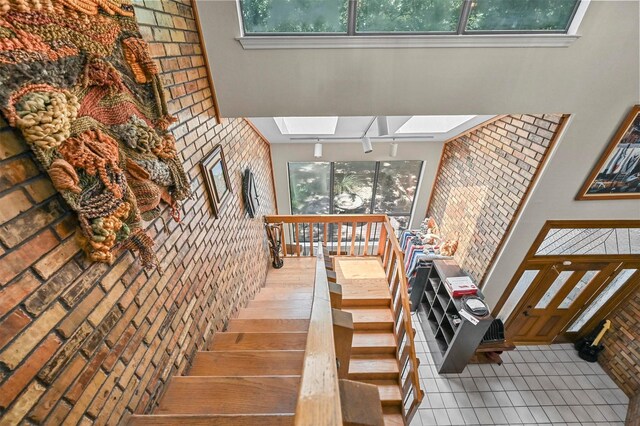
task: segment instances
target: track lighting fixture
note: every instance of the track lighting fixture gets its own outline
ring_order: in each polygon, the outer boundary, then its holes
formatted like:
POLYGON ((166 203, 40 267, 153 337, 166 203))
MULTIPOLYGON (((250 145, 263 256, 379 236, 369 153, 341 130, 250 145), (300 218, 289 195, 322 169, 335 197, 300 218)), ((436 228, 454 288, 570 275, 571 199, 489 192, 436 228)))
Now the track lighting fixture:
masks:
POLYGON ((364 153, 366 154, 372 152, 373 150, 371 139, 367 136, 365 136, 362 138, 362 142, 364 153))
POLYGON ((398 145, 396 142, 392 142, 390 145, 390 157, 395 158, 397 155, 398 149, 398 145))
POLYGON ((314 146, 314 157, 317 158, 321 158, 322 156, 322 145, 320 142, 316 142, 314 146))

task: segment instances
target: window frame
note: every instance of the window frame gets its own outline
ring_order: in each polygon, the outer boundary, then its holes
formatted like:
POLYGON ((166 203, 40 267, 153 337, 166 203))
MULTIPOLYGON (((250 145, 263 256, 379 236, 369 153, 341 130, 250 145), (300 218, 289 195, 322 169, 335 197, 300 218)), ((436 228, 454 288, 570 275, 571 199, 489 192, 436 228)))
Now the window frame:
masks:
MULTIPOLYGON (((425 166, 425 161, 421 160, 390 160, 368 161, 363 162, 375 162, 373 183, 372 184, 372 196, 368 208, 371 213, 367 214, 385 214, 390 217, 409 217, 409 225, 412 220, 416 202, 420 190, 422 174, 425 166), (420 162, 420 166, 418 170, 416 188, 409 211, 405 212, 379 213, 374 212, 377 192, 378 180, 380 172, 381 162, 393 162, 395 161, 399 162, 404 161, 416 161, 420 162)), ((293 213, 293 204, 292 200, 293 194, 291 188, 291 163, 329 163, 329 214, 336 214, 333 201, 335 198, 335 162, 350 162, 348 161, 287 161, 287 171, 289 194, 289 211, 292 216, 299 213, 293 213)), ((353 160, 356 161, 364 161, 362 160, 353 160)))
MULTIPOLYGON (((564 36, 574 36, 576 31, 572 31, 572 27, 576 30, 580 22, 575 23, 576 18, 581 21, 587 6, 591 0, 577 0, 570 17, 564 30, 492 30, 470 31, 466 29, 474 0, 464 0, 461 10, 456 31, 425 31, 403 32, 397 31, 361 32, 357 31, 357 9, 359 0, 347 0, 347 32, 247 32, 243 16, 242 0, 236 0, 241 33, 240 41, 246 38, 274 37, 279 38, 295 37, 310 38, 327 37, 331 38, 342 37, 352 38, 357 37, 367 38, 382 37, 400 37, 415 36, 420 37, 439 36, 452 37, 463 36, 467 37, 478 36, 495 36, 518 35, 541 36, 547 35, 564 36)), ((243 42, 243 47, 247 47, 243 42)))

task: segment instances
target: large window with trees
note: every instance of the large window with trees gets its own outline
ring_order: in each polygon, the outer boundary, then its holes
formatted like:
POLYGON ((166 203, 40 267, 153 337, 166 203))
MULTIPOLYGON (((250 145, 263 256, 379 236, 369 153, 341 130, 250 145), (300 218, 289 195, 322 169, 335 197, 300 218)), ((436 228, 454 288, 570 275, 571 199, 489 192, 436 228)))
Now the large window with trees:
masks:
POLYGON ((489 33, 566 33, 581 0, 239 0, 245 35, 292 34, 358 35, 375 34, 466 34, 489 33))
POLYGON ((388 215, 396 222, 399 229, 406 229, 409 225, 423 161, 353 161, 349 162, 289 162, 289 179, 292 214, 361 214, 384 213, 388 215))

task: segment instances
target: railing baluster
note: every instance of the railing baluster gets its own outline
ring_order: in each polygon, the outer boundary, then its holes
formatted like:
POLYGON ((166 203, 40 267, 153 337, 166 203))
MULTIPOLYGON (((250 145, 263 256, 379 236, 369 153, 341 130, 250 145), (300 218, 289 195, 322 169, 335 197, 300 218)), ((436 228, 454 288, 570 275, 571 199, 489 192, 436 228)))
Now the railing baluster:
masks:
POLYGON ((314 224, 312 223, 309 224, 310 234, 310 256, 314 257, 314 237, 313 228, 314 224))
POLYGON ((323 241, 324 246, 328 245, 327 244, 327 235, 328 223, 325 222, 324 224, 323 241))
POLYGON ((342 231, 342 223, 340 222, 339 221, 337 225, 338 227, 337 246, 337 254, 335 255, 339 256, 341 255, 341 251, 342 231))
POLYGON ((355 246, 356 234, 356 230, 357 222, 353 222, 352 225, 352 234, 351 241, 350 254, 351 256, 355 256, 355 246))
POLYGON ((367 222, 365 237, 364 248, 364 256, 366 256, 370 253, 368 253, 369 249, 368 247, 369 243, 371 228, 371 222, 367 222))
POLYGON ((387 240, 387 234, 386 227, 382 226, 380 231, 380 235, 378 245, 378 254, 379 256, 383 256, 385 251, 387 240))
POLYGON ((299 234, 299 224, 297 223, 295 223, 295 227, 296 245, 296 253, 297 257, 300 257, 300 253, 299 234))
POLYGON ((283 257, 286 257, 287 255, 287 250, 286 237, 284 231, 284 223, 282 222, 279 224, 281 241, 282 243, 283 257))

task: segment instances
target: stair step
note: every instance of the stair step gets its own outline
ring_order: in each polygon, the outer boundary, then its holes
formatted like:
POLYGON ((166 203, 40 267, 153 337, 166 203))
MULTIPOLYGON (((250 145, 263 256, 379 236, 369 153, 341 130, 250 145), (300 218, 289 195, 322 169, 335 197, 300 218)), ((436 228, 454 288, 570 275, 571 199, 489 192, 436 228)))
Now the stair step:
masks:
POLYGON ((227 426, 294 426, 294 414, 271 414, 267 415, 243 414, 245 415, 232 414, 206 415, 208 414, 194 415, 185 414, 181 415, 134 415, 129 418, 128 426, 208 426, 212 425, 227 426))
POLYGON ((405 425, 403 417, 401 414, 385 414, 383 415, 384 425, 387 426, 403 426, 405 425))
POLYGON ((311 305, 298 307, 289 305, 288 307, 276 308, 268 308, 268 309, 248 307, 240 310, 238 316, 239 319, 310 319, 311 305))
POLYGON ((345 308, 344 311, 351 312, 353 317, 354 329, 357 330, 393 330, 393 317, 390 309, 386 308, 345 308))
POLYGON ((400 386, 396 380, 362 380, 363 383, 373 384, 372 385, 377 385, 380 396, 381 401, 383 406, 394 405, 400 405, 402 402, 402 398, 400 386))
POLYGON ((304 281, 302 279, 298 282, 267 282, 265 288, 270 289, 283 289, 295 291, 300 290, 313 290, 314 286, 313 279, 309 282, 304 282, 309 280, 308 278, 304 281))
POLYGON ((311 290, 297 291, 282 289, 265 288, 253 298, 254 301, 278 300, 289 301, 307 300, 312 301, 313 297, 313 293, 311 290))
POLYGON ((256 333, 263 332, 304 332, 308 331, 309 325, 309 319, 231 319, 228 324, 226 332, 252 332, 256 333))
POLYGON ((295 413, 300 377, 282 376, 278 377, 173 377, 156 411, 157 414, 252 414, 295 413))
POLYGON ((358 331, 353 333, 352 354, 388 353, 394 354, 396 351, 396 343, 394 335, 390 332, 386 333, 382 333, 362 331, 358 331))
POLYGON ((247 306, 248 309, 276 309, 289 310, 293 309, 303 311, 311 310, 312 299, 310 298, 307 300, 251 300, 247 306))
POLYGON ((398 379, 399 371, 397 360, 391 355, 368 356, 360 355, 356 355, 350 360, 348 378, 351 380, 389 380, 398 379))
POLYGON ((289 375, 301 375, 304 356, 304 351, 241 351, 219 352, 197 352, 188 376, 266 376, 289 375))
POLYGON ((306 342, 307 332, 301 332, 262 333, 240 332, 220 332, 215 334, 209 349, 211 351, 236 351, 259 350, 304 350, 306 342))
POLYGON ((391 297, 388 285, 386 282, 382 283, 367 281, 366 280, 361 282, 353 282, 343 285, 343 307, 364 306, 376 307, 378 306, 388 308, 391 306, 391 297))

